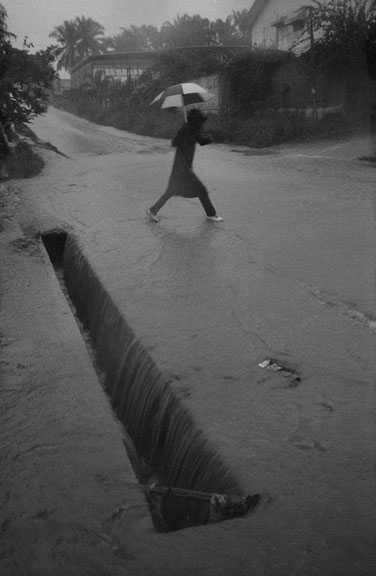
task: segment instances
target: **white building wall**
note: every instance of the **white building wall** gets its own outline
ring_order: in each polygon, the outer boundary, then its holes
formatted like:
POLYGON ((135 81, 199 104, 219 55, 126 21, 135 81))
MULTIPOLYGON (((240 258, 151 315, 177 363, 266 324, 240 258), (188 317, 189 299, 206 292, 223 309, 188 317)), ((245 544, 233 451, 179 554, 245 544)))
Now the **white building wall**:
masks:
POLYGON ((288 30, 280 31, 279 43, 277 47, 277 28, 271 25, 280 18, 290 15, 304 6, 310 3, 309 0, 269 0, 254 23, 252 30, 252 43, 258 46, 269 47, 273 47, 281 49, 288 49, 294 41, 302 33, 293 33, 291 25, 288 30))
MULTIPOLYGON (((309 40, 304 44, 300 44, 296 45, 296 41, 302 39, 302 31, 294 32, 291 25, 286 26, 278 30, 277 27, 271 25, 281 18, 288 16, 290 17, 305 6, 312 4, 312 0, 268 0, 255 21, 252 28, 252 44, 261 47, 272 47, 284 50, 289 50, 295 44, 294 51, 299 52, 303 51, 309 47, 309 40)), ((367 0, 367 3, 370 7, 374 2, 374 0, 367 0)), ((346 0, 350 3, 355 3, 355 0, 346 0)), ((324 3, 330 1, 328 0, 323 0, 324 3)), ((316 30, 315 37, 319 34, 316 30)), ((308 36, 304 33, 304 37, 308 36)))

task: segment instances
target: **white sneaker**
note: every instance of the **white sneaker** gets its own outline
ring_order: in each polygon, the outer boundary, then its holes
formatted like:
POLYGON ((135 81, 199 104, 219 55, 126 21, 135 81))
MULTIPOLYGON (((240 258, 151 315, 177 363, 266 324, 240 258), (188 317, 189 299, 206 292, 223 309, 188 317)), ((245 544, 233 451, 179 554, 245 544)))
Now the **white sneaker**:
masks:
POLYGON ((219 216, 206 216, 207 219, 211 221, 218 222, 222 222, 223 220, 223 218, 219 216))
POLYGON ((147 212, 146 213, 152 221, 157 222, 159 222, 159 217, 158 219, 157 215, 150 211, 152 210, 149 209, 145 211, 147 212))

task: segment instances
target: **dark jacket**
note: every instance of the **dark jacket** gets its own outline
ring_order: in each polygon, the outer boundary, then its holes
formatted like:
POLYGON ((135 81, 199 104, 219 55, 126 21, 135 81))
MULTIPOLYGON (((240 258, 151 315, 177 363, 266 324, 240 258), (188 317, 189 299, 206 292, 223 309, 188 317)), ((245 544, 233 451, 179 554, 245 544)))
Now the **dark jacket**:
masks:
POLYGON ((172 170, 168 186, 168 191, 173 195, 181 196, 189 198, 197 197, 208 192, 205 187, 193 171, 192 167, 196 144, 197 143, 202 146, 211 143, 212 140, 210 136, 202 132, 202 123, 197 123, 189 122, 184 124, 172 141, 172 146, 176 147, 176 152, 172 170))

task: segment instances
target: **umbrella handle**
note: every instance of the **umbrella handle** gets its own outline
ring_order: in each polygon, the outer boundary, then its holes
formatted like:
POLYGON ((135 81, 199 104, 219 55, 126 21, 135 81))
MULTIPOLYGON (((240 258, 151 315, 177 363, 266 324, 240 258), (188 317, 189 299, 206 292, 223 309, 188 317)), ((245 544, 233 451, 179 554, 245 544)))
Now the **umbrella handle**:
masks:
POLYGON ((184 104, 182 108, 183 110, 184 120, 186 124, 187 122, 187 112, 185 107, 184 104))

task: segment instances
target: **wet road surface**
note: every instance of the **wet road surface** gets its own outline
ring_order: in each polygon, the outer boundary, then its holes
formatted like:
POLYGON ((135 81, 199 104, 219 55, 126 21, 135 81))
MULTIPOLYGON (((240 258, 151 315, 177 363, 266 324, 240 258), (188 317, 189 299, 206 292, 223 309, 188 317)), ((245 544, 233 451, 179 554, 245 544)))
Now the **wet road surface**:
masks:
POLYGON ((21 219, 24 229, 68 228, 78 239, 103 283, 146 348, 167 375, 200 426, 238 478, 245 491, 271 494, 271 505, 256 516, 214 527, 172 535, 166 543, 171 568, 179 566, 179 573, 190 574, 188 564, 178 560, 176 545, 192 552, 201 543, 193 574, 366 574, 372 563, 372 543, 375 524, 373 462, 375 446, 374 413, 375 334, 374 257, 374 167, 354 159, 364 154, 364 142, 302 149, 287 147, 255 154, 244 148, 214 145, 197 151, 195 169, 209 189, 218 212, 226 219, 220 225, 206 222, 199 202, 175 199, 165 206, 160 223, 149 223, 143 212, 165 188, 173 156, 168 142, 144 138, 93 125, 53 109, 35 123, 35 132, 70 158, 56 157, 39 178, 22 183, 23 212, 21 219), (273 357, 296 372, 302 379, 294 384, 284 376, 258 367, 262 359, 273 357), (218 544, 226 558, 222 573, 218 565, 218 544))

